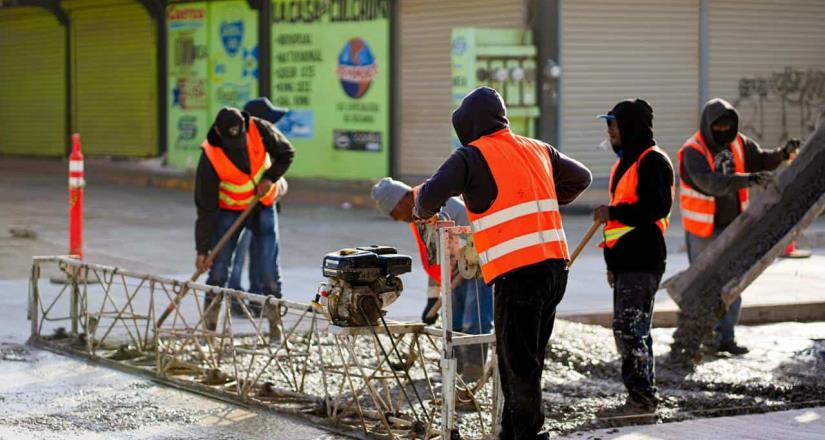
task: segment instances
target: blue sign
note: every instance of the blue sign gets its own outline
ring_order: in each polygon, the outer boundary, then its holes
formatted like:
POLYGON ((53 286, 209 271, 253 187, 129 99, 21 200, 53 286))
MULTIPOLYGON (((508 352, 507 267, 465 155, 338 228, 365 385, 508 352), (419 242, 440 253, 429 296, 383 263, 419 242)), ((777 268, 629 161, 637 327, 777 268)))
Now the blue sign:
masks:
POLYGON ((222 22, 220 26, 220 33, 223 44, 225 50, 230 56, 234 56, 238 53, 242 46, 243 39, 244 25, 243 21, 235 21, 233 22, 222 22))
POLYGON ((291 139, 310 139, 314 137, 314 114, 312 110, 291 110, 284 115, 278 122, 276 126, 284 135, 291 139))

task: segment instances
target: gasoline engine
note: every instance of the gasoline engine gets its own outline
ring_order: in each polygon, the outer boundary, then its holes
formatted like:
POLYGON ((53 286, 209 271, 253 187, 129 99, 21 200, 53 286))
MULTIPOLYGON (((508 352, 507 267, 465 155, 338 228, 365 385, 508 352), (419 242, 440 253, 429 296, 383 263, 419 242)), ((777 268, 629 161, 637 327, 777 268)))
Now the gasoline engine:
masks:
POLYGON ((399 255, 396 249, 388 246, 369 246, 343 249, 326 255, 323 260, 323 275, 327 278, 327 282, 321 284, 312 305, 335 324, 341 326, 368 326, 377 325, 380 318, 386 313, 385 309, 399 297, 403 289, 402 281, 398 276, 411 271, 411 257, 404 255, 399 255))

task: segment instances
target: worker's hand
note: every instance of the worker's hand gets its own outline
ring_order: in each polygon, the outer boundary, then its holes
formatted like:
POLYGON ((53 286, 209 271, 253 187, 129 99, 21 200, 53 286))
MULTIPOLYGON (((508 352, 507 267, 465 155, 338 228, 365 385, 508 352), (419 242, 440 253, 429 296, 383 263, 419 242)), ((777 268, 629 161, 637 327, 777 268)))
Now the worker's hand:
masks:
POLYGON ((607 281, 608 285, 612 288, 614 288, 615 283, 615 279, 614 274, 612 271, 607 271, 606 273, 607 277, 607 281))
POLYGON ((198 254, 196 258, 195 266, 198 271, 202 272, 206 272, 211 266, 212 262, 207 260, 207 255, 202 254, 198 254))
POLYGON ((773 179, 773 173, 766 171, 757 172, 748 174, 748 178, 749 186, 765 186, 770 183, 773 179))
POLYGON ((801 141, 797 138, 789 138, 782 149, 786 159, 794 159, 798 152, 801 146, 801 141))
POLYGON ((257 193, 258 197, 262 197, 266 195, 269 191, 272 185, 273 185, 273 181, 268 178, 263 178, 259 183, 257 187, 257 193))
POLYGON ((438 316, 437 312, 432 318, 428 316, 435 305, 437 301, 437 298, 427 298, 427 302, 421 318, 424 323, 428 325, 433 325, 437 320, 438 316))
POLYGON ((603 205, 597 207, 594 211, 593 220, 603 223, 607 222, 609 219, 609 206, 603 205))

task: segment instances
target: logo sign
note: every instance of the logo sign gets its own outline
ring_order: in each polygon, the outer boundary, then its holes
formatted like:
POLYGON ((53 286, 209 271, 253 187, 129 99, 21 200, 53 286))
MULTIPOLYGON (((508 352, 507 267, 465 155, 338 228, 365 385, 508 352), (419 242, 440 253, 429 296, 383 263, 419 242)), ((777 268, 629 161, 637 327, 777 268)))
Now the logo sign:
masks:
POLYGON ((197 133, 197 124, 195 116, 188 115, 184 115, 179 118, 177 123, 178 135, 177 141, 188 141, 194 139, 197 133))
POLYGON ((235 56, 241 48, 243 40, 244 25, 243 21, 234 21, 232 22, 222 22, 220 26, 220 34, 225 51, 231 56, 235 56))
POLYGON ((380 152, 382 147, 381 144, 381 132, 375 132, 352 131, 342 130, 335 130, 333 137, 334 148, 340 150, 375 152, 380 152))
POLYGON ((362 38, 351 38, 344 46, 338 57, 337 75, 346 94, 353 99, 358 99, 364 96, 368 90, 377 72, 377 66, 373 54, 368 45, 362 38))

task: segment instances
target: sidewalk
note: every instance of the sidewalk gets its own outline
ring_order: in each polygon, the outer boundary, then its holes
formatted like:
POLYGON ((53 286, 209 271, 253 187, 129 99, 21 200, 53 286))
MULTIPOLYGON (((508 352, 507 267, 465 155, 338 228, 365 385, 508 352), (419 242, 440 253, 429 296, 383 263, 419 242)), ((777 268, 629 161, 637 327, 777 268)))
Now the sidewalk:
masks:
POLYGON ((759 414, 701 419, 683 422, 615 428, 586 432, 581 432, 558 438, 566 440, 680 440, 684 439, 701 440, 734 439, 765 440, 821 440, 825 432, 825 407, 814 408, 759 414))

